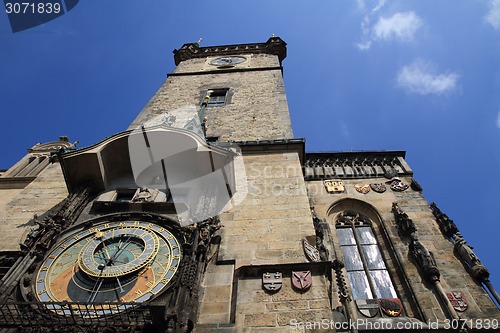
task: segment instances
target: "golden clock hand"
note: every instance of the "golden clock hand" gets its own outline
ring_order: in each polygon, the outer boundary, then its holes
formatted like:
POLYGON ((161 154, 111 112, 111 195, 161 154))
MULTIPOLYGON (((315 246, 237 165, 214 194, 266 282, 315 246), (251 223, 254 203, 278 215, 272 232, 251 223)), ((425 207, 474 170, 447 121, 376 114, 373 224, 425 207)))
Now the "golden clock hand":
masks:
POLYGON ((109 251, 108 253, 107 247, 103 247, 104 251, 105 250, 107 257, 108 258, 110 258, 109 251))
POLYGON ((105 263, 109 260, 109 255, 107 258, 106 256, 103 252, 102 250, 98 253, 98 257, 105 263))
MULTIPOLYGON (((119 251, 120 253, 120 248, 123 241, 123 235, 120 236, 120 241, 118 243, 117 248, 112 257, 110 257, 110 261, 112 258, 113 260, 119 251)), ((130 240, 130 237, 129 238, 130 240)))

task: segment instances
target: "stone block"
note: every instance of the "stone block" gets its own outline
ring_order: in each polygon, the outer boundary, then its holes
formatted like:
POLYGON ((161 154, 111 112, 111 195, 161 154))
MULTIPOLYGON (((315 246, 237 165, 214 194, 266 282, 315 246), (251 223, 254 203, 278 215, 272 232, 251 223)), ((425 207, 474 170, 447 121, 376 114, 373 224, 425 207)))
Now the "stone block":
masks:
POLYGON ((291 301, 277 302, 267 303, 266 306, 267 311, 270 312, 293 311, 296 310, 305 309, 309 309, 309 305, 308 301, 302 300, 304 301, 291 301))
POLYGON ((230 307, 230 302, 219 302, 215 303, 207 302, 203 302, 200 309, 201 313, 209 315, 220 314, 227 314, 229 317, 230 307))
POLYGON ((323 319, 332 320, 333 318, 331 311, 327 310, 311 310, 309 311, 297 311, 279 312, 277 319, 279 326, 290 326, 294 322, 299 322, 303 323, 310 322, 308 323, 315 322, 320 323, 323 319))
POLYGON ((244 322, 245 326, 252 327, 272 327, 276 326, 277 322, 277 314, 275 313, 266 313, 264 314, 249 314, 244 316, 244 322))
POLYGON ((233 277, 233 273, 211 273, 207 272, 204 277, 203 284, 203 286, 212 286, 231 285, 232 283, 233 277))
POLYGON ((229 321, 229 315, 227 314, 222 313, 218 314, 207 314, 203 313, 198 316, 198 318, 197 323, 202 325, 205 324, 211 324, 228 323, 229 321))
POLYGON ((228 302, 229 299, 230 301, 231 293, 231 287, 229 286, 207 286, 205 288, 203 301, 206 302, 228 302))

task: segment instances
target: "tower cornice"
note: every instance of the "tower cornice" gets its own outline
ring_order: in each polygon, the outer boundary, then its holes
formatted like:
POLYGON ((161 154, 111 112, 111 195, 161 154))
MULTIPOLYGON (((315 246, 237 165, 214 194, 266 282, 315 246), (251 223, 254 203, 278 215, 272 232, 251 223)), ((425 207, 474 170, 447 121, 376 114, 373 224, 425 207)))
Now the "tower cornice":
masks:
POLYGON ((280 63, 286 56, 286 43, 279 37, 271 37, 264 43, 240 44, 204 47, 200 47, 198 43, 189 43, 185 44, 179 49, 173 50, 175 63, 177 65, 183 61, 195 58, 203 58, 217 56, 221 56, 239 54, 272 54, 278 56, 280 63))

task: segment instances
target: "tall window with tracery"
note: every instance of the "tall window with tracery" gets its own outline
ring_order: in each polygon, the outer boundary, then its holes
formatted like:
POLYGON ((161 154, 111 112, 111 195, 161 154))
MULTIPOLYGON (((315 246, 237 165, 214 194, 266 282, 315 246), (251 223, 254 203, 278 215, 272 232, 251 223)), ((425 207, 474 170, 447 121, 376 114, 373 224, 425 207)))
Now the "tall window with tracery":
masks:
POLYGON ((336 220, 336 229, 340 247, 346 268, 354 299, 396 298, 397 296, 385 263, 380 251, 375 235, 371 226, 372 222, 367 218, 357 213, 349 212, 342 212, 336 220))

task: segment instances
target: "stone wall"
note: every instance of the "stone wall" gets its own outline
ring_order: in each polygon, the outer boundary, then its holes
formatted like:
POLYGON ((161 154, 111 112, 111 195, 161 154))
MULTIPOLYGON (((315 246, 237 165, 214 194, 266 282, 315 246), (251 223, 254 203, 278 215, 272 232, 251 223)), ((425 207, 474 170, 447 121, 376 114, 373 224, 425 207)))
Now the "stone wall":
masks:
POLYGON ((0 190, 0 251, 19 251, 19 245, 30 230, 37 227, 32 220, 35 213, 40 216, 50 209, 58 204, 65 199, 67 195, 67 191, 62 172, 59 163, 49 164, 29 185, 22 189, 13 189, 15 190, 4 189, 0 190))
POLYGON ((225 106, 211 107, 206 108, 207 124, 207 137, 218 137, 222 141, 267 140, 293 138, 290 120, 282 76, 277 57, 273 55, 246 55, 249 62, 237 65, 235 69, 217 69, 201 74, 194 74, 195 71, 202 71, 206 66, 210 66, 205 59, 192 59, 182 62, 173 74, 168 78, 130 126, 131 129, 159 117, 168 122, 168 118, 180 113, 185 108, 199 108, 207 91, 213 89, 229 88, 229 97, 225 106))
POLYGON ((236 260, 236 268, 246 265, 280 264, 289 263, 306 262, 302 247, 301 241, 304 237, 316 235, 314 229, 299 160, 296 152, 283 153, 244 155, 244 160, 248 183, 248 194, 243 202, 230 211, 221 215, 221 221, 224 226, 221 233, 223 240, 219 254, 219 261, 236 260))
MULTIPOLYGON (((345 193, 328 194, 322 181, 307 181, 307 189, 319 218, 328 221, 336 242, 335 227, 335 218, 339 212, 345 209, 354 210, 369 216, 376 225, 373 228, 377 236, 380 247, 398 296, 402 300, 406 316, 417 318, 425 322, 438 320, 443 321, 448 315, 436 295, 433 286, 423 279, 409 252, 409 239, 399 234, 392 208, 392 203, 397 202, 399 206, 415 224, 420 240, 434 255, 441 274, 440 282, 445 292, 462 291, 469 302, 467 310, 459 313, 461 318, 477 318, 490 319, 498 317, 498 310, 484 289, 471 278, 453 252, 453 244, 443 236, 435 220, 428 203, 422 193, 409 188, 402 192, 393 192, 388 185, 385 193, 378 193, 371 191, 366 194, 359 193, 355 189, 355 185, 362 185, 385 182, 386 178, 348 179, 344 178, 345 193)), ((411 177, 400 177, 404 183, 410 184, 411 177)), ((362 314, 356 313, 358 317, 363 318, 362 314)), ((351 307, 357 312, 354 303, 351 307)), ((337 244, 335 249, 340 252, 337 244)))
POLYGON ((224 329, 231 330, 245 327, 251 332, 289 332, 291 319, 300 320, 331 319, 329 296, 329 283, 324 270, 313 270, 313 284, 307 292, 293 291, 290 280, 292 270, 310 270, 310 264, 305 257, 301 240, 306 237, 314 239, 315 235, 310 209, 298 155, 295 151, 244 155, 244 160, 248 183, 248 194, 242 203, 220 217, 223 225, 221 232, 222 239, 216 263, 209 266, 202 285, 200 313, 197 331, 202 332, 224 329), (262 272, 272 272, 279 271, 283 273, 283 286, 277 293, 266 292, 262 286, 262 272))

